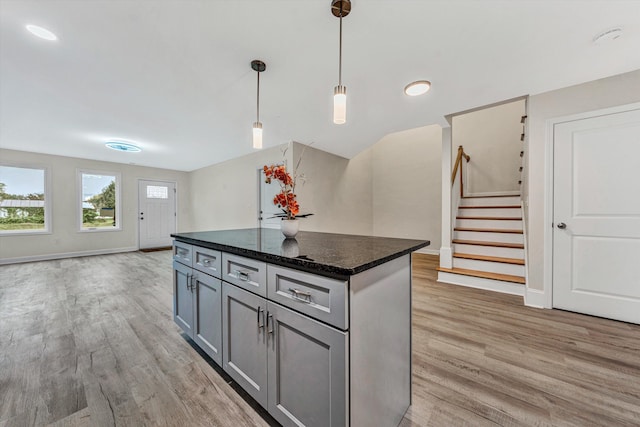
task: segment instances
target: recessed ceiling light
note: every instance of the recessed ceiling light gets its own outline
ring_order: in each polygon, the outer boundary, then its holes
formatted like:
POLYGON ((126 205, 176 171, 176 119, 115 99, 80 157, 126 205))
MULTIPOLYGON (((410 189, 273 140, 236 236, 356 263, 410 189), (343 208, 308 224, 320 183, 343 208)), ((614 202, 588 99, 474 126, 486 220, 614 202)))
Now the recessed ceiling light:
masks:
POLYGON ((428 80, 421 80, 420 81, 416 81, 409 84, 405 86, 404 91, 406 95, 411 96, 418 96, 423 94, 430 90, 431 84, 428 80))
POLYGON ((612 28, 607 30, 600 33, 593 38, 593 42, 597 44, 607 41, 612 41, 617 39, 622 36, 622 28, 612 28))
POLYGON ((30 25, 26 25, 26 29, 34 35, 43 39, 50 41, 55 41, 58 39, 56 35, 52 32, 42 27, 34 25, 28 24, 30 25))
POLYGON ((131 144, 118 141, 110 141, 105 143, 106 146, 111 149, 119 151, 128 152, 141 152, 142 150, 138 146, 131 144))

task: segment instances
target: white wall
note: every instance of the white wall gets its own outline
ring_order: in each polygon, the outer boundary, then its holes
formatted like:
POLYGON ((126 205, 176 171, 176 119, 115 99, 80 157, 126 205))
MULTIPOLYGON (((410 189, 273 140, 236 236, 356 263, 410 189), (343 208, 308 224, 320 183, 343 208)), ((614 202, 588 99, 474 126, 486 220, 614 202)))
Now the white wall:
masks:
MULTIPOLYGON (((441 127, 434 125, 388 135, 371 147, 350 160, 301 144, 293 143, 293 149, 287 153, 287 161, 291 168, 302 155, 299 171, 306 175, 306 183, 295 188, 302 213, 311 213, 315 215, 300 220, 300 230, 432 240, 430 250, 437 252, 440 246, 441 226, 441 127)), ((194 230, 246 228, 257 226, 258 196, 257 169, 265 164, 278 163, 283 160, 280 146, 194 171, 190 175, 191 198, 189 202, 194 230)))
POLYGON ((300 230, 352 234, 371 235, 373 228, 372 193, 372 176, 371 149, 366 150, 350 160, 305 145, 294 143, 293 159, 296 163, 302 154, 302 159, 298 169, 306 175, 306 184, 297 187, 298 201, 301 207, 301 213, 315 213, 310 217, 301 219, 300 230))
POLYGON ((4 164, 42 166, 48 168, 51 175, 52 221, 50 234, 16 235, 0 235, 0 261, 8 262, 13 258, 41 259, 54 256, 76 255, 134 250, 138 248, 138 179, 177 181, 178 231, 188 230, 190 226, 189 213, 185 201, 189 199, 188 173, 184 172, 116 163, 90 160, 10 150, 0 149, 0 158, 4 164), (78 218, 79 204, 76 183, 77 169, 87 169, 111 172, 119 172, 121 176, 121 230, 100 232, 78 232, 78 218))
POLYGON ((553 118, 638 102, 640 101, 640 70, 540 94, 529 97, 528 111, 529 121, 528 164, 526 168, 529 174, 524 194, 525 207, 527 205, 528 237, 528 288, 542 290, 545 272, 544 267, 544 241, 546 200, 545 195, 545 180, 548 173, 545 148, 546 136, 546 121, 553 118))
MULTIPOLYGON (((217 230, 258 227, 258 170, 266 164, 280 163, 284 160, 283 153, 286 143, 279 146, 257 151, 248 155, 190 172, 190 181, 191 197, 186 205, 191 215, 192 231, 217 230)), ((292 150, 287 150, 287 163, 291 164, 292 150)))
POLYGON ((442 129, 438 124, 390 134, 383 138, 371 148, 372 154, 373 222, 373 235, 380 236, 431 240, 431 245, 426 249, 437 253, 441 245, 441 193, 442 129))
POLYGON ((518 182, 520 178, 520 158, 519 154, 523 147, 520 137, 522 130, 521 118, 525 113, 525 100, 520 100, 455 116, 452 120, 452 140, 453 162, 457 154, 458 146, 462 145, 466 153, 471 156, 471 161, 465 164, 465 195, 481 195, 519 193, 520 189, 518 182))

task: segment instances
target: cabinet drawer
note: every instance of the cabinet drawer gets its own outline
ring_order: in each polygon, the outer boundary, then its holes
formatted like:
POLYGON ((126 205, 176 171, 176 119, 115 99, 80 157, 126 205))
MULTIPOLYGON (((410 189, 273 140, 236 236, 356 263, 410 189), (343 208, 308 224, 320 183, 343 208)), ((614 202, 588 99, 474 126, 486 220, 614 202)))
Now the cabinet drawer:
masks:
POLYGON ((193 249, 192 245, 173 240, 173 259, 181 263, 190 267, 192 266, 192 253, 193 249))
POLYGON ((324 322, 344 330, 348 329, 347 300, 347 286, 345 282, 281 267, 269 265, 267 271, 267 294, 269 299, 324 322))
POLYGON ((221 258, 221 252, 215 250, 194 246, 193 247, 193 268, 194 268, 202 272, 217 278, 221 278, 221 267, 222 263, 221 258))
POLYGON ((239 287, 261 296, 266 297, 266 263, 259 261, 229 254, 223 252, 222 257, 222 279, 239 287))

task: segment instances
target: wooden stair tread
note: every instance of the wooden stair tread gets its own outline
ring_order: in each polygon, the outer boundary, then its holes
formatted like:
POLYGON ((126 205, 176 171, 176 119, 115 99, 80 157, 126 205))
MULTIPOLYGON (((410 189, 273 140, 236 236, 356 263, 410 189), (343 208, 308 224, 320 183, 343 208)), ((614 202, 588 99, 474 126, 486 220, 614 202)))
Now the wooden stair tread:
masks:
POLYGON ((513 195, 496 195, 490 196, 492 195, 486 196, 488 195, 480 196, 464 196, 461 198, 466 199, 485 198, 498 197, 520 197, 520 195, 519 194, 515 194, 513 195))
POLYGON ((525 284, 525 277, 504 274, 474 270, 463 269, 459 268, 448 268, 438 267, 437 271, 458 274, 469 276, 503 281, 521 284, 525 284))
POLYGON ((495 242, 485 241, 464 240, 458 239, 452 239, 452 243, 482 246, 501 247, 519 249, 524 249, 524 244, 514 243, 495 242))
POLYGON ((497 229, 483 228, 463 227, 455 227, 454 230, 457 231, 480 232, 491 232, 498 233, 519 234, 523 234, 523 230, 509 229, 497 229))
POLYGON ((524 259, 512 258, 482 255, 461 253, 454 253, 452 257, 457 258, 476 260, 502 263, 518 265, 524 265, 524 259))
POLYGON ((456 219, 460 219, 479 220, 522 220, 522 217, 487 217, 467 216, 456 216, 456 219))
POLYGON ((459 206, 459 209, 520 209, 521 205, 501 205, 495 206, 497 205, 494 205, 490 206, 459 206))

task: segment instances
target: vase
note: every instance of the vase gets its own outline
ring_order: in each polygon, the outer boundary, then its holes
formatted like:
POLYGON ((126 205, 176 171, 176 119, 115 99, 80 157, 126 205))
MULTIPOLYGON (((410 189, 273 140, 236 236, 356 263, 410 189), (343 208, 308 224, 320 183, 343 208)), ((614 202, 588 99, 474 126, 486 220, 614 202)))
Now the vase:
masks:
POLYGON ((287 238, 282 242, 281 249, 281 255, 290 258, 295 258, 299 256, 299 246, 297 240, 294 238, 287 238))
POLYGON ((299 228, 299 224, 297 220, 293 219, 291 220, 287 219, 283 219, 281 222, 281 230, 285 237, 290 238, 292 238, 296 236, 298 232, 299 228))

